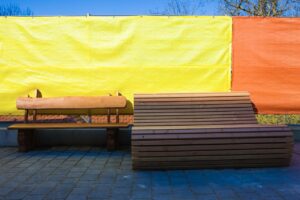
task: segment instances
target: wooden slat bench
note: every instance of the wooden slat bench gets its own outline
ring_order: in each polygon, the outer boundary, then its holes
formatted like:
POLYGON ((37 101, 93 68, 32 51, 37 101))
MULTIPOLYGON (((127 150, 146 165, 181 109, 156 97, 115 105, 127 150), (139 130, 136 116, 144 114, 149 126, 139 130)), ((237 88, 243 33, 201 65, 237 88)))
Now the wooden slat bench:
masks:
POLYGON ((278 126, 258 125, 248 92, 231 92, 229 93, 193 93, 171 94, 136 94, 134 97, 135 108, 134 109, 134 126, 132 130, 132 153, 133 169, 170 169, 203 168, 246 167, 284 166, 289 165, 291 159, 293 144, 292 132, 288 127, 283 125, 278 126))
POLYGON ((14 124, 8 127, 8 129, 18 129, 18 135, 19 151, 24 152, 34 149, 37 145, 35 129, 85 129, 102 128, 106 129, 107 135, 107 149, 112 150, 116 149, 118 144, 118 132, 119 128, 127 128, 130 124, 119 123, 119 109, 125 108, 127 104, 126 98, 122 96, 108 96, 86 97, 64 97, 46 98, 42 98, 41 92, 37 89, 36 98, 24 97, 17 99, 17 108, 25 110, 24 121, 25 123, 14 124), (88 113, 88 118, 86 123, 37 123, 37 116, 38 112, 45 110, 50 111, 54 109, 56 113, 62 110, 74 110, 74 109, 88 113), (92 116, 91 109, 107 109, 107 123, 92 123, 92 116), (111 110, 115 110, 116 118, 116 123, 111 123, 111 110), (29 122, 29 114, 33 113, 33 120, 29 122))

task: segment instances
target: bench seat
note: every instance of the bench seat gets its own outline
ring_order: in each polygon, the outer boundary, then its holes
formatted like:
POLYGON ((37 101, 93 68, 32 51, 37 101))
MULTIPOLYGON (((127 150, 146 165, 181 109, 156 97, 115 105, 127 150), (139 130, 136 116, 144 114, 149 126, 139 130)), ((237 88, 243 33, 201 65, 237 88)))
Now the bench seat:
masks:
POLYGON ((107 149, 112 150, 116 149, 118 142, 118 132, 119 128, 125 128, 129 126, 129 124, 119 123, 119 109, 125 109, 127 105, 127 99, 117 92, 117 96, 77 96, 53 97, 43 98, 41 91, 37 89, 34 98, 29 97, 17 97, 16 104, 17 109, 24 110, 24 124, 15 124, 8 127, 8 129, 18 129, 18 135, 19 151, 24 152, 35 148, 37 145, 35 130, 38 129, 70 129, 105 128, 107 132, 107 149), (80 111, 85 116, 78 116, 74 117, 81 120, 80 121, 85 123, 37 123, 37 114, 41 114, 45 110, 50 113, 54 110, 57 112, 64 113, 65 111, 76 110, 80 111), (98 123, 92 123, 92 109, 103 109, 107 111, 107 123, 96 124, 98 123), (111 123, 111 111, 113 111, 116 116, 116 123, 111 123), (32 120, 29 124, 29 115, 32 114, 32 120))
POLYGON ((98 123, 100 124, 94 123, 21 123, 19 124, 14 124, 9 126, 8 129, 64 129, 87 128, 126 128, 130 125, 129 124, 123 123, 98 123))
POLYGON ((230 93, 162 94, 151 94, 135 95, 135 107, 134 126, 132 130, 132 167, 139 170, 148 169, 191 169, 195 168, 254 167, 287 166, 290 163, 293 149, 293 135, 290 129, 284 125, 272 126, 274 125, 261 125, 257 123, 249 94, 246 92, 233 93, 230 93))

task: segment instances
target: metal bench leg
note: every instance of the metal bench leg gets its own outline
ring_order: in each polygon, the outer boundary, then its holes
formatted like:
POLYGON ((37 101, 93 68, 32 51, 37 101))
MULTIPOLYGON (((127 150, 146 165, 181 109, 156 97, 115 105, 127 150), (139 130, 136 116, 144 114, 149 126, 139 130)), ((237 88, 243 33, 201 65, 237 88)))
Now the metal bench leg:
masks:
POLYGON ((18 129, 18 136, 19 152, 26 152, 30 150, 35 148, 36 146, 36 142, 35 131, 31 129, 18 129))
POLYGON ((107 131, 107 150, 109 151, 116 150, 118 145, 118 130, 120 129, 116 128, 108 128, 106 129, 107 131))

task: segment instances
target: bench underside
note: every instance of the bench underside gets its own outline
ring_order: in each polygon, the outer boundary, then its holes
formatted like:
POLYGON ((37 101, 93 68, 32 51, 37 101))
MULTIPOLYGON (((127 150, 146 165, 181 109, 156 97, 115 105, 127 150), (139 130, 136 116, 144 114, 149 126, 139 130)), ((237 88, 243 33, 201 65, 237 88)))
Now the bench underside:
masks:
POLYGON ((119 123, 115 124, 109 123, 111 124, 90 124, 86 123, 81 124, 71 123, 31 123, 25 124, 15 124, 8 127, 8 129, 14 129, 18 130, 18 135, 19 151, 22 152, 26 152, 30 150, 32 150, 39 146, 39 145, 36 139, 36 129, 71 129, 100 128, 104 128, 106 129, 107 137, 106 144, 107 142, 107 150, 115 150, 118 146, 118 136, 119 128, 126 128, 130 125, 129 124, 119 123))

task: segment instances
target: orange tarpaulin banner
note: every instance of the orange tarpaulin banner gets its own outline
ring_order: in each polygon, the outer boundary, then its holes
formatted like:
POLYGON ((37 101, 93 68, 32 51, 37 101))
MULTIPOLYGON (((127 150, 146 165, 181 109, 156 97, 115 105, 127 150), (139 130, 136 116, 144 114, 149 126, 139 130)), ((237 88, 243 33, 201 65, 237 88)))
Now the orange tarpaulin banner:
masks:
POLYGON ((249 91, 256 107, 259 113, 272 114, 300 114, 300 18, 269 18, 247 17, 233 17, 233 64, 232 91, 249 91))

